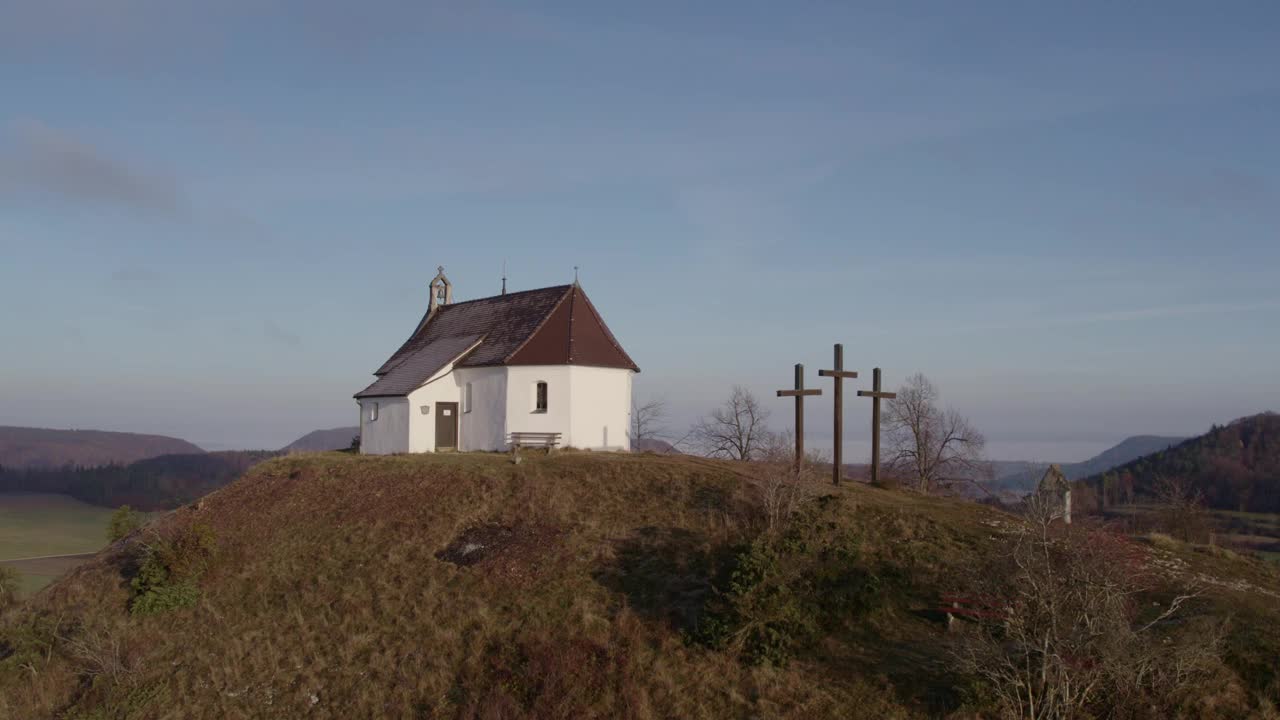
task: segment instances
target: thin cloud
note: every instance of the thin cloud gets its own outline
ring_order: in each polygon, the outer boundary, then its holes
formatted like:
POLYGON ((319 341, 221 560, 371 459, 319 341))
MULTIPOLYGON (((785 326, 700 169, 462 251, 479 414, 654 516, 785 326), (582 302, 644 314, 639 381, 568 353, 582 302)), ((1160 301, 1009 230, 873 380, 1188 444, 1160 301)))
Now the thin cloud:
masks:
POLYGON ((264 321, 264 334, 267 339, 282 346, 295 349, 301 347, 302 343, 301 337, 297 334, 285 328, 277 323, 273 320, 268 319, 264 321))
MULTIPOLYGON (((1164 182, 1164 195, 1172 204, 1208 211, 1220 211, 1226 213, 1246 212, 1262 214, 1274 212, 1278 194, 1273 184, 1265 176, 1239 169, 1217 169, 1196 177, 1183 178, 1164 182)), ((1159 189, 1161 181, 1158 177, 1153 183, 1159 189)))
POLYGON ((26 122, 12 128, 7 142, 0 146, 0 197, 49 197, 73 204, 114 207, 155 216, 179 216, 186 212, 185 199, 176 182, 142 170, 129 161, 109 155, 101 149, 68 133, 37 122, 26 122))
POLYGON ((172 279, 161 273, 144 267, 130 266, 116 269, 108 275, 104 284, 104 296, 120 300, 128 304, 135 309, 153 311, 163 311, 170 308, 175 290, 172 279))
POLYGON ((960 333, 994 331, 1024 330, 1052 327, 1088 325, 1121 322, 1127 322, 1217 314, 1231 314, 1275 310, 1280 309, 1280 301, 1273 300, 1247 303, 1207 303, 1172 305, 1104 311, 1038 318, 1029 318, 1011 322, 968 325, 952 327, 950 331, 960 333))

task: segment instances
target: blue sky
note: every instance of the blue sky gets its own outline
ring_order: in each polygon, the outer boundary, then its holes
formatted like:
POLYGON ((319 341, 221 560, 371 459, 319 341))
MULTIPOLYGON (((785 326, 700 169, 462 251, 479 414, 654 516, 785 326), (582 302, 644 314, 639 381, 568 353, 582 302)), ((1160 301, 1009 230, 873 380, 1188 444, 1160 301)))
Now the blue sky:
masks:
MULTIPOLYGON (((177 2, 173 0, 51 1, 0 5, 0 423, 163 432, 217 447, 278 446, 311 429, 355 423, 352 396, 420 318, 435 266, 445 264, 459 300, 496 293, 504 259, 513 290, 567 282, 580 265, 583 285, 642 369, 637 394, 666 396, 676 427, 712 406, 737 382, 756 390, 784 426, 790 408, 771 391, 789 384, 793 362, 825 368, 837 340, 854 369, 883 365, 889 385, 921 370, 988 435, 993 457, 1076 460, 1132 433, 1194 433, 1244 414, 1280 407, 1280 236, 1280 9, 1273 3, 835 3, 177 2)), ((866 453, 865 405, 849 400, 850 459, 866 453)), ((829 444, 826 403, 812 404, 812 445, 829 444)))

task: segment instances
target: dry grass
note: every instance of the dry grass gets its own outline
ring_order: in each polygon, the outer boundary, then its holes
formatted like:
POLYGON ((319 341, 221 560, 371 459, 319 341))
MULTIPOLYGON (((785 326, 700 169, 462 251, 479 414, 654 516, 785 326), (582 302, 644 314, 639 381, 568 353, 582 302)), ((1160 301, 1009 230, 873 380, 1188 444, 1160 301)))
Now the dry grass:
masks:
POLYGON ((219 555, 201 581, 202 597, 195 608, 145 617, 127 615, 129 548, 115 545, 41 593, 28 608, 0 621, 0 717, 256 718, 261 717, 658 718, 935 716, 961 707, 940 643, 944 630, 924 612, 973 557, 995 547, 1010 517, 977 505, 856 485, 834 489, 821 480, 804 489, 813 496, 835 494, 836 522, 865 538, 863 551, 895 564, 913 588, 878 612, 833 633, 786 668, 755 668, 682 639, 728 552, 761 533, 770 521, 759 497, 761 479, 750 466, 681 456, 574 453, 528 456, 517 466, 501 455, 466 454, 377 458, 327 453, 294 455, 262 464, 241 480, 152 524, 162 534, 199 521, 217 533, 219 555), (490 545, 476 562, 458 562, 466 543, 490 545))

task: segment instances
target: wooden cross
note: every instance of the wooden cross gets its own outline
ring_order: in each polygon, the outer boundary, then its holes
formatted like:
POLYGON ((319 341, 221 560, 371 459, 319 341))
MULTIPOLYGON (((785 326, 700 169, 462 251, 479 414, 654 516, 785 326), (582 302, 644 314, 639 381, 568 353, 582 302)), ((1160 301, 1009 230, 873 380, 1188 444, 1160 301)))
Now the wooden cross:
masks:
POLYGON ((873 402, 872 417, 872 451, 871 480, 874 484, 879 481, 880 451, 880 399, 891 399, 896 398, 896 393, 886 392, 881 392, 881 369, 877 367, 873 371, 873 389, 869 391, 858 390, 857 395, 861 397, 871 397, 873 402))
POLYGON ((821 395, 821 389, 805 389, 803 377, 804 368, 803 364, 795 364, 795 386, 793 390, 777 390, 777 397, 795 397, 795 439, 796 445, 795 470, 797 474, 801 471, 804 452, 804 397, 821 395))
POLYGON ((858 378, 858 373, 854 371, 845 371, 843 367, 843 349, 842 344, 834 344, 834 370, 819 369, 819 376, 834 378, 834 434, 833 457, 833 484, 839 484, 842 473, 842 441, 843 419, 843 378, 858 378))

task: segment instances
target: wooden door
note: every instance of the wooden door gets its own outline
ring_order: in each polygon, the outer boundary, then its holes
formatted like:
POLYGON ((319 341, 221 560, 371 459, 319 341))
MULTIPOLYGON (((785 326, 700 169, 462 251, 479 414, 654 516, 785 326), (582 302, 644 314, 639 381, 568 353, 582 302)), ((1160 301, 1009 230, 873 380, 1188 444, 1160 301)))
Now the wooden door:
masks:
POLYGON ((458 402, 437 402, 435 420, 435 444, 436 450, 457 449, 458 432, 459 426, 458 402))

